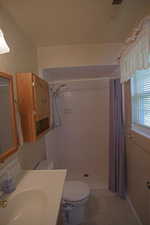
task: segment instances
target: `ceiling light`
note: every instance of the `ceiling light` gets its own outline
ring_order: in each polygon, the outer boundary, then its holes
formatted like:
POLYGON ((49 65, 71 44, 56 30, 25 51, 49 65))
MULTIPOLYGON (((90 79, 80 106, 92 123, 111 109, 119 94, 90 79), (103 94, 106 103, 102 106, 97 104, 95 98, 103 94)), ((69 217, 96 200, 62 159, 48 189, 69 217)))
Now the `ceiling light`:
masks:
POLYGON ((3 34, 2 30, 0 30, 0 54, 2 54, 10 52, 9 46, 7 44, 3 34))

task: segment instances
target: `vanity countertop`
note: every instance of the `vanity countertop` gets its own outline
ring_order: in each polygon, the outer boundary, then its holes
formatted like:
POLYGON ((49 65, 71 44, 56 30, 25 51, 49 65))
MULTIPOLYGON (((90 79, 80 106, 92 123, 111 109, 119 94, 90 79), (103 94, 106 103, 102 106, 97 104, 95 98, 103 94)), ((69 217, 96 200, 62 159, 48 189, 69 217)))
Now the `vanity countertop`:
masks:
MULTIPOLYGON (((5 209, 0 209, 1 213, 3 211, 2 218, 3 216, 8 218, 10 213, 11 224, 20 224, 18 223, 13 223, 14 217, 13 219, 12 215, 15 208, 15 218, 19 218, 21 214, 21 218, 17 220, 23 225, 29 225, 27 224, 34 225, 56 225, 63 192, 63 188, 66 175, 66 170, 26 170, 28 171, 23 171, 17 182, 17 186, 15 191, 7 197, 8 205, 5 209)), ((8 224, 10 221, 6 222, 5 218, 4 219, 4 223, 8 224)))

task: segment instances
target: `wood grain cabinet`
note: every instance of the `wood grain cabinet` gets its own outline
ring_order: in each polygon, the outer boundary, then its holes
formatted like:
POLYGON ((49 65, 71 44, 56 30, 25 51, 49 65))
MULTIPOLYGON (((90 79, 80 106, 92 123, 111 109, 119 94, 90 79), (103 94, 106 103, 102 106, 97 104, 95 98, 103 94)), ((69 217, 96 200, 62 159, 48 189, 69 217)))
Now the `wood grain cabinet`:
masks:
POLYGON ((50 127, 50 112, 49 95, 49 91, 48 82, 47 82, 36 75, 32 73, 19 73, 17 74, 16 75, 16 84, 17 88, 18 100, 19 110, 21 115, 21 119, 22 127, 23 131, 24 141, 30 142, 34 142, 35 141, 41 136, 45 134, 49 131, 50 127))

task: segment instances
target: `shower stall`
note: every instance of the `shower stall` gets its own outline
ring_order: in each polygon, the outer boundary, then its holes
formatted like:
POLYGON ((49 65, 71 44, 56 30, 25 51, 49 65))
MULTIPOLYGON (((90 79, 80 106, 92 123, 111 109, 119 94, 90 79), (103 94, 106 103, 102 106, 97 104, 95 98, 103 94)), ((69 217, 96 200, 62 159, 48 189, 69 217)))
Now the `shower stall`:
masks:
POLYGON ((46 148, 48 161, 53 164, 55 169, 62 169, 66 168, 68 172, 67 177, 68 180, 80 180, 88 183, 90 187, 94 189, 101 188, 105 188, 108 184, 108 147, 109 125, 109 78, 99 78, 97 79, 89 79, 69 80, 53 82, 49 82, 50 90, 50 94, 53 104, 53 114, 52 118, 53 122, 53 126, 50 132, 46 136, 46 148))

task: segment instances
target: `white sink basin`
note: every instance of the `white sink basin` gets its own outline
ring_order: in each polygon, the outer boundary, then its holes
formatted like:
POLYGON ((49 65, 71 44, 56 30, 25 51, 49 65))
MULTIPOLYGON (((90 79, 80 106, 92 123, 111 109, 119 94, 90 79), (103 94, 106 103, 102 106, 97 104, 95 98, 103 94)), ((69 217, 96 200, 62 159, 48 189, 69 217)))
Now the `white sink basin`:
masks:
POLYGON ((2 224, 5 225, 25 225, 27 224, 40 225, 45 221, 43 221, 46 216, 47 209, 48 205, 48 201, 46 197, 45 193, 39 190, 28 190, 30 191, 26 191, 18 193, 8 200, 8 206, 5 208, 0 210, 0 219, 2 224))
POLYGON ((56 225, 60 206, 63 189, 64 182, 66 174, 66 170, 47 170, 39 171, 28 171, 24 172, 19 180, 15 191, 6 197, 8 203, 6 208, 0 208, 0 225, 56 225))

